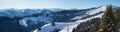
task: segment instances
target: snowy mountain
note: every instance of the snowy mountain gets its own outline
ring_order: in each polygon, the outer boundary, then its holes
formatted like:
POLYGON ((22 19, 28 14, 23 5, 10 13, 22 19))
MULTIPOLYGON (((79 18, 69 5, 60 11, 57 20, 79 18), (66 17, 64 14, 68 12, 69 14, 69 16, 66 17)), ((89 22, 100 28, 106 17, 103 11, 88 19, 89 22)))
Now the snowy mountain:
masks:
POLYGON ((105 11, 106 7, 104 6, 101 7, 88 10, 85 10, 81 12, 79 12, 73 15, 77 15, 75 16, 74 17, 70 19, 70 21, 75 20, 77 21, 69 22, 65 22, 67 23, 61 22, 56 23, 55 22, 56 26, 53 26, 53 28, 51 26, 53 25, 47 24, 42 27, 42 31, 41 29, 40 32, 49 32, 55 29, 59 29, 61 30, 58 32, 72 32, 72 29, 78 25, 79 23, 84 22, 90 19, 100 17, 102 16, 104 11, 105 11), (50 26, 52 28, 52 29, 50 29, 50 26), (61 26, 62 24, 62 28, 61 26), (101 9, 102 9, 102 10, 101 11, 101 9), (59 24, 58 25, 58 23, 59 23, 59 24), (46 26, 46 27, 45 28, 45 26, 46 26), (43 27, 44 27, 44 28, 43 29, 43 27), (58 28, 56 28, 56 27, 57 27, 58 28), (48 29, 48 30, 47 31, 47 29, 48 29))
MULTIPOLYGON (((97 18, 101 18, 104 13, 106 10, 106 6, 102 6, 100 7, 88 10, 85 10, 74 14, 75 16, 69 20, 67 21, 74 21, 72 22, 64 22, 66 23, 62 22, 57 22, 59 23, 55 22, 55 25, 57 26, 52 26, 50 23, 43 26, 42 28, 43 29, 38 32, 47 32, 54 31, 56 29, 61 30, 58 32, 72 32, 73 28, 78 27, 76 26, 82 22, 85 22, 91 19, 97 18), (52 29, 51 30, 51 28, 52 28, 52 29)), ((115 7, 113 9, 117 8, 119 7, 115 7)), ((88 27, 89 27, 89 26, 88 25, 88 27)))
MULTIPOLYGON (((48 15, 43 13, 47 13, 48 10, 49 13, 47 14, 51 13, 55 12, 51 9, 51 10, 37 9, 0 9, 0 22, 1 28, 0 26, 0 31, 5 32, 9 32, 7 31, 12 32, 29 32, 37 28, 42 26, 47 23, 50 23, 51 19, 52 18, 48 17, 46 16, 48 15), (6 31, 4 30, 9 29, 6 31), (50 10, 51 12, 49 12, 50 10), (42 12, 43 11, 45 12, 42 12), (6 23, 7 23, 7 24, 6 25, 6 23), (1 29, 2 29, 2 30, 1 31, 1 29)), ((59 9, 59 10, 58 9, 56 10, 54 11, 57 12, 57 11, 58 10, 58 11, 61 11, 63 9, 59 9)))
POLYGON ((11 16, 9 17, 14 16, 26 16, 31 14, 40 13, 44 13, 42 14, 49 13, 47 14, 54 12, 61 11, 63 9, 0 9, 0 16, 11 16))
MULTIPOLYGON (((91 19, 96 18, 101 18, 104 13, 106 10, 106 6, 102 6, 98 7, 95 7, 87 9, 0 9, 0 25, 2 25, 0 28, 1 29, 3 30, 0 30, 0 31, 7 32, 9 31, 14 32, 53 32, 55 30, 56 32, 56 30, 60 32, 72 32, 73 29, 77 27, 80 23, 86 22, 91 19), (4 30, 9 29, 6 31, 4 30)), ((112 10, 113 8, 113 10, 119 7, 117 7, 117 6, 113 6, 112 10)), ((86 26, 85 29, 87 29, 86 26)))

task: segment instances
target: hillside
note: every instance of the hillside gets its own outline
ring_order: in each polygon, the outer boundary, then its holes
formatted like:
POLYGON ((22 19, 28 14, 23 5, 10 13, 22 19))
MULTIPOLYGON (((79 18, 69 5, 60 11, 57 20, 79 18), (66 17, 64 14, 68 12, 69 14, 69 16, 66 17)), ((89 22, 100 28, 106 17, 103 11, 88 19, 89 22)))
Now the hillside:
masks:
MULTIPOLYGON (((96 7, 85 9, 0 9, 0 22, 1 28, 0 26, 0 31, 5 32, 86 32, 95 30, 96 27, 94 26, 98 25, 98 24, 98 23, 102 23, 101 19, 102 20, 103 19, 109 20, 105 18, 106 16, 103 15, 107 13, 105 12, 109 9, 108 8, 107 6, 99 6, 101 7, 96 7), (104 18, 102 17, 104 16, 104 18), (93 28, 95 29, 92 29, 93 28)), ((110 6, 113 8, 111 8, 113 13, 111 14, 108 13, 107 15, 111 15, 113 14, 115 18, 115 21, 119 21, 120 19, 118 18, 119 16, 119 11, 117 11, 119 7, 115 6, 110 6)), ((105 24, 107 23, 106 21, 105 24)), ((101 25, 103 24, 99 24, 100 25, 101 25)), ((111 18, 110 16, 109 18, 111 18)), ((119 25, 118 23, 117 25, 119 25)), ((102 28, 104 28, 103 26, 102 28)), ((118 26, 117 28, 119 28, 118 26)), ((107 28, 106 29, 107 31, 107 28)))

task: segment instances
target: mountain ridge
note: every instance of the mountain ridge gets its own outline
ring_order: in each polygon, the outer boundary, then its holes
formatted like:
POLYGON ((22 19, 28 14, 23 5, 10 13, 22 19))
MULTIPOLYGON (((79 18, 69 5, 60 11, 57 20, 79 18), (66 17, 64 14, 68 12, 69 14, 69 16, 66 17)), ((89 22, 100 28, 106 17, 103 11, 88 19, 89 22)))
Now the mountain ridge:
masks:
MULTIPOLYGON (((82 21, 89 18, 92 19, 91 17, 95 18, 92 16, 98 17, 102 17, 100 15, 105 12, 106 8, 105 10, 106 6, 102 6, 100 7, 99 7, 95 8, 97 7, 93 8, 78 10, 72 10, 74 9, 70 10, 66 10, 56 11, 55 12, 51 11, 53 12, 49 11, 46 12, 46 10, 38 12, 39 11, 33 11, 30 9, 29 8, 26 12, 24 11, 20 11, 21 14, 21 12, 25 12, 25 14, 23 13, 23 15, 19 16, 21 15, 18 15, 16 14, 20 14, 17 12, 13 13, 15 12, 10 12, 13 10, 8 11, 10 10, 6 11, 6 14, 4 14, 3 10, 1 13, 0 11, 0 15, 3 14, 1 15, 6 15, 4 16, 0 16, 2 18, 0 18, 1 24, 7 25, 3 23, 7 23, 7 20, 4 19, 9 19, 8 22, 10 19, 10 24, 8 25, 12 24, 11 25, 15 23, 18 23, 16 25, 18 25, 23 28, 24 28, 22 31, 26 30, 27 32, 32 30, 32 32, 35 28, 35 31, 37 28, 38 32, 40 31, 45 32, 47 32, 45 30, 47 29, 43 29, 49 27, 53 28, 52 27, 55 29, 52 29, 51 29, 47 31, 52 31, 53 30, 59 28, 60 31, 62 32, 66 31, 67 27, 73 29, 72 27, 69 27, 69 25, 72 26, 70 25, 75 25, 75 26, 79 23, 84 22, 86 21, 82 21), (53 24, 51 23, 55 23, 56 26, 51 25, 53 24), (11 15, 14 14, 16 15, 18 16, 11 15), (21 25, 20 23, 25 23, 21 25), (45 13, 41 13, 41 12, 45 12, 45 13), (27 11, 28 13, 29 14, 26 13, 27 11), (51 13, 46 13, 48 12, 49 12, 51 13), (41 28, 42 27, 44 27, 45 28, 41 28), (75 23, 78 22, 77 24, 75 23), (56 28, 54 28, 55 26, 56 28), (97 16, 98 15, 100 16, 97 16), (25 21, 22 21, 23 20, 25 21), (34 25, 34 28, 33 27, 34 25), (27 28, 28 27, 30 28, 27 28)), ((6 27, 8 26, 4 27, 3 25, 1 28, 0 26, 1 30, 2 28, 6 28, 7 29, 6 27)), ((16 26, 15 30, 16 29, 19 27, 16 26)), ((12 31, 15 29, 12 30, 11 28, 11 32, 12 31)), ((70 30, 71 32, 73 31, 71 30, 70 30)), ((9 25, 8 27, 10 27, 9 25)), ((18 29, 17 31, 19 31, 18 29)))

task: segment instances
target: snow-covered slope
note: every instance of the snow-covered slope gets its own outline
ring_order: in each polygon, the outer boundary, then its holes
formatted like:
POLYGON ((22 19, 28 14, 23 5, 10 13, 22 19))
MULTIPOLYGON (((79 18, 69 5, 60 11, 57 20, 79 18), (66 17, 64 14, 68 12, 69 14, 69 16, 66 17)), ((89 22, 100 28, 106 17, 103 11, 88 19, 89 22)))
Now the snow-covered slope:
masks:
POLYGON ((86 14, 90 15, 101 12, 101 11, 105 11, 106 10, 106 6, 103 6, 97 9, 88 11, 86 14))
MULTIPOLYGON (((101 18, 104 13, 100 13, 100 14, 93 16, 92 17, 80 20, 78 20, 76 24, 72 25, 70 25, 67 27, 66 27, 62 30, 59 32, 72 32, 73 28, 78 27, 76 26, 82 22, 86 22, 88 20, 95 18, 101 18)), ((86 13, 89 15, 92 15, 97 13, 101 11, 106 11, 106 6, 103 6, 97 9, 93 10, 92 10, 86 13)), ((80 17, 80 16, 79 15, 79 17, 80 17)), ((77 17, 77 19, 78 19, 78 18, 77 17)))
POLYGON ((51 23, 47 24, 42 27, 42 29, 39 32, 49 32, 55 29, 60 29, 60 31, 59 32, 72 32, 72 29, 75 28, 79 23, 84 22, 93 18, 98 18, 98 17, 101 18, 102 15, 104 14, 104 11, 106 10, 106 6, 102 6, 102 7, 96 9, 92 9, 87 11, 84 11, 80 13, 77 13, 76 15, 79 15, 79 16, 77 16, 71 19, 72 20, 78 19, 77 21, 74 22, 58 22, 58 23, 55 23, 56 26, 52 26, 51 23), (82 19, 82 18, 84 18, 84 17, 89 17, 85 19, 82 19), (80 14, 83 13, 84 15, 80 15, 80 14), (84 16, 84 17, 81 16, 84 16), (78 18, 79 17, 79 18, 78 18), (80 20, 81 19, 81 20, 80 20))
POLYGON ((76 26, 82 22, 86 22, 88 20, 95 18, 99 18, 105 13, 101 13, 101 14, 91 17, 86 19, 78 20, 76 24, 72 25, 70 25, 66 27, 60 31, 58 32, 72 32, 73 28, 78 27, 76 26))
MULTIPOLYGON (((86 18, 87 19, 77 20, 78 23, 74 24, 75 25, 70 25, 66 27, 60 31, 58 32, 72 32, 73 28, 76 28, 78 25, 79 24, 82 22, 86 22, 88 20, 95 18, 102 18, 102 16, 106 10, 106 6, 103 6, 97 9, 88 11, 86 14, 89 14, 86 16, 94 15, 94 16, 86 18), (101 12, 102 11, 102 13, 98 13, 101 12), (97 13, 97 14, 96 15, 96 13, 97 13)), ((119 7, 113 6, 113 11, 116 7, 117 8, 119 7)), ((81 18, 77 18, 78 16, 74 18, 72 19, 79 19, 81 18)), ((81 17, 80 15, 79 17, 81 17)), ((84 17, 86 17, 85 15, 84 17)), ((86 28, 88 28, 87 26, 86 28)), ((90 27, 90 26, 89 25, 89 27, 90 27)))

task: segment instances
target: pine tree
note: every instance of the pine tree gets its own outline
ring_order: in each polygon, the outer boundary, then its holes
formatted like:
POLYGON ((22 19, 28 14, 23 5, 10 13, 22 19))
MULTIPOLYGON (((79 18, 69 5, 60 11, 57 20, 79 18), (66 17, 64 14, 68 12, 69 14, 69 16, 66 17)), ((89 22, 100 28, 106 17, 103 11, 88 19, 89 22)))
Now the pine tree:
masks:
POLYGON ((114 19, 114 15, 112 10, 112 6, 110 5, 108 6, 107 6, 105 14, 102 16, 102 19, 100 24, 100 28, 101 32, 114 32, 115 31, 114 26, 115 22, 114 19))
POLYGON ((116 32, 120 32, 118 31, 120 28, 120 8, 118 8, 114 13, 115 19, 116 23, 115 21, 115 27, 114 25, 116 32))

